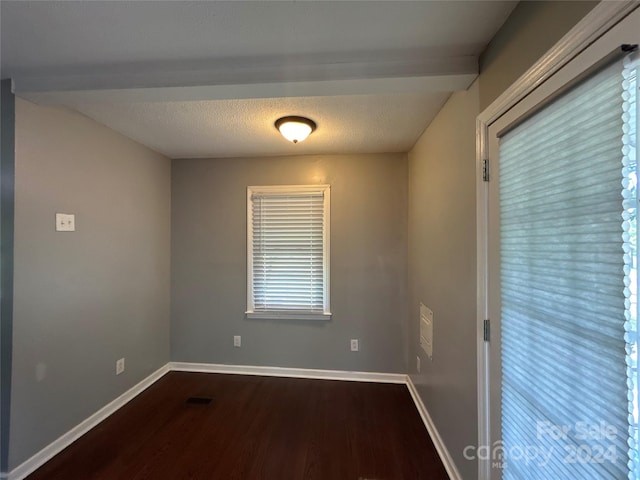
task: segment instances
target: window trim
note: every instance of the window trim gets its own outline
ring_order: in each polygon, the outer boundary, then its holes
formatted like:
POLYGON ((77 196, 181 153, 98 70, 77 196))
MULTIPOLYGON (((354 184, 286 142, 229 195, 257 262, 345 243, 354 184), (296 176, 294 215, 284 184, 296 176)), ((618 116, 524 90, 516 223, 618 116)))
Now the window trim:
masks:
POLYGON ((253 319, 298 320, 329 320, 333 317, 330 308, 330 185, 326 184, 316 185, 287 185, 247 186, 247 234, 246 238, 247 264, 247 303, 246 318, 253 319), (254 307, 253 286, 253 227, 252 194, 277 194, 288 193, 293 194, 322 193, 324 202, 323 207, 323 312, 314 312, 303 310, 285 310, 255 311, 254 307))

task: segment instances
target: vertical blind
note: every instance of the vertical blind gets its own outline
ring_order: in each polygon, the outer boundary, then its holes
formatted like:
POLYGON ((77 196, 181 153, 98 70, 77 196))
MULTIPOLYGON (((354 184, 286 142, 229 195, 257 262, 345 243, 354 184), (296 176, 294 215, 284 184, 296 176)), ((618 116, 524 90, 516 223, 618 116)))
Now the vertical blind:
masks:
POLYGON ((317 190, 308 192, 284 192, 280 193, 268 192, 254 192, 251 196, 252 264, 252 283, 253 311, 298 311, 323 313, 325 305, 325 191, 317 190))
POLYGON ((630 425, 633 415, 633 388, 627 364, 635 354, 629 326, 635 316, 631 295, 635 287, 634 256, 631 251, 635 236, 635 167, 624 154, 623 135, 631 127, 624 115, 622 62, 617 62, 586 79, 504 135, 500 141, 500 199, 502 370, 502 439, 506 463, 503 479, 621 479, 630 477, 630 425))

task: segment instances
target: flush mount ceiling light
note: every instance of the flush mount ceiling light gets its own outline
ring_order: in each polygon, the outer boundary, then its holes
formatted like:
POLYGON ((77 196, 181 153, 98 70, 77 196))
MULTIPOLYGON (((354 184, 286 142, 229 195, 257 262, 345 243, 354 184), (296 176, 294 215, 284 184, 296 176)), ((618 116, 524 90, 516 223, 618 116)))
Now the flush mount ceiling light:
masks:
POLYGON ((308 118, 297 116, 288 116, 278 119, 275 123, 275 127, 277 128, 284 138, 294 143, 300 142, 306 139, 316 128, 316 123, 308 118))

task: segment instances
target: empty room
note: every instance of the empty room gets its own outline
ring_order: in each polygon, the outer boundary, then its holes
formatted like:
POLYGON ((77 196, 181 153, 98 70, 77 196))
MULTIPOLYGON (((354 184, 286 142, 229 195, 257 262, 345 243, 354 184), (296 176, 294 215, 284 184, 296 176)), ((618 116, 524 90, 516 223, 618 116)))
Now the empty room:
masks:
POLYGON ((640 479, 638 372, 637 168, 639 119, 640 1, 600 1, 328 1, 1 0, 0 5, 0 479, 441 480, 640 479))

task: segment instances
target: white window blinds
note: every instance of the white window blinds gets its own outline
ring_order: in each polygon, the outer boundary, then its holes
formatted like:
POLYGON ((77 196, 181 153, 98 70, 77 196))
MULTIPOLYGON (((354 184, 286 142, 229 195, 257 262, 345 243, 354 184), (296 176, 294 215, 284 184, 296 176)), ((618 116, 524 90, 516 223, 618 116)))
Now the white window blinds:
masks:
POLYGON ((503 136, 500 142, 500 201, 502 373, 502 438, 506 462, 503 479, 621 479, 631 477, 630 442, 634 415, 632 357, 637 356, 631 324, 636 319, 635 290, 635 155, 632 163, 627 144, 630 125, 624 98, 622 64, 618 62, 585 80, 503 136), (540 456, 518 455, 528 448, 540 456))
POLYGON ((328 294, 328 240, 329 186, 290 186, 284 187, 249 187, 248 192, 248 290, 248 316, 270 317, 291 316, 324 318, 329 313, 328 294))

